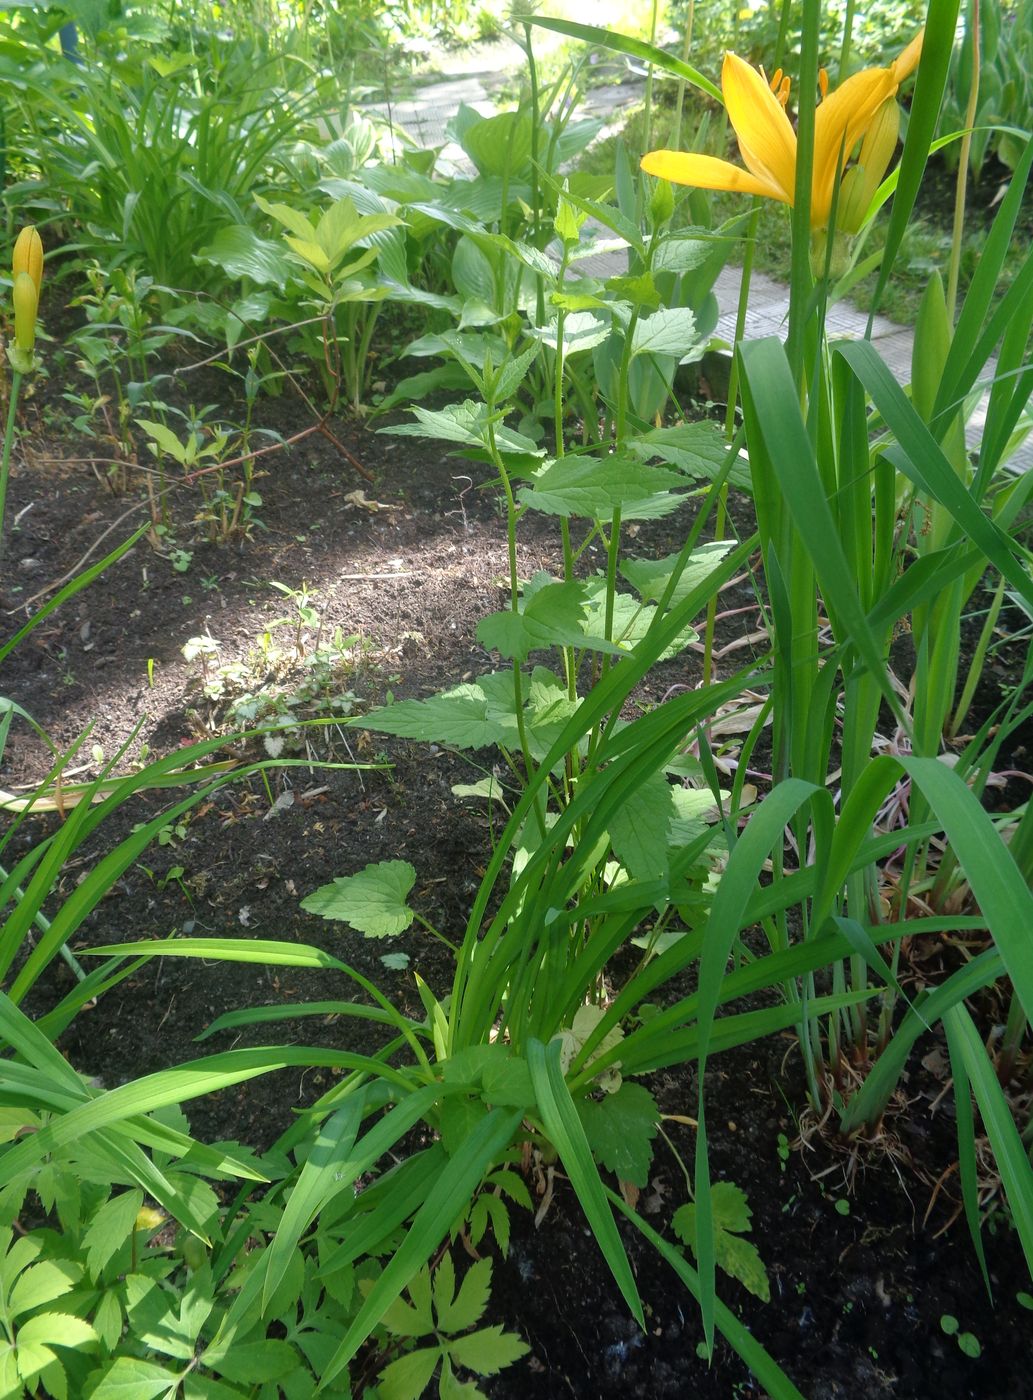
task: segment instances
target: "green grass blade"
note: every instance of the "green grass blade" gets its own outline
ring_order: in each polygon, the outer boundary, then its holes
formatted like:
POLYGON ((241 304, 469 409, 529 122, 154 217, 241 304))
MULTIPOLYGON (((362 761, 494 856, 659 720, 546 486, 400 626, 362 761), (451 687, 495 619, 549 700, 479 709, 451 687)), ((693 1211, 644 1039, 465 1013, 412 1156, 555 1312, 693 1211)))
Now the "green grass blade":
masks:
POLYGON ((320 1126, 300 1174, 287 1199, 274 1237, 265 1257, 266 1265, 262 1299, 263 1311, 267 1308, 289 1265, 303 1234, 327 1202, 353 1184, 348 1168, 348 1159, 361 1123, 365 1105, 365 1095, 360 1091, 352 1096, 320 1126))
POLYGON ((900 1077, 911 1049, 919 1037, 954 1005, 994 982, 1003 973, 1003 962, 997 950, 988 949, 956 972, 927 996, 917 997, 911 1010, 907 1012, 857 1094, 850 1102, 841 1120, 841 1131, 847 1135, 867 1122, 874 1122, 882 1112, 900 1077))
POLYGON ((589 1225, 618 1286, 639 1326, 646 1329, 642 1305, 627 1256, 605 1196, 605 1192, 584 1131, 560 1067, 560 1043, 557 1039, 546 1046, 533 1038, 527 1045, 527 1061, 544 1129, 557 1152, 585 1213, 589 1225))
POLYGON ((530 23, 539 27, 638 59, 659 68, 695 86, 723 106, 722 90, 688 64, 649 43, 611 30, 564 20, 537 16, 528 16, 530 23))
POLYGON ((960 0, 929 0, 923 46, 909 118, 907 134, 897 174, 897 184, 886 239, 883 261, 870 312, 870 327, 883 295, 915 204, 934 137, 944 91, 949 73, 960 0))
POLYGON ((1033 1275, 1033 1169, 1005 1097, 972 1019, 966 1009, 959 1004, 944 1014, 945 1026, 949 1025, 969 1077, 986 1131, 991 1143, 1015 1226, 1031 1275, 1033 1275))
POLYGON ((784 350, 778 341, 771 338, 739 346, 744 398, 753 430, 750 434, 750 456, 762 446, 769 466, 781 485, 786 506, 813 561, 815 572, 831 616, 838 624, 841 640, 851 640, 895 715, 903 722, 899 701, 889 679, 882 648, 870 628, 859 598, 826 497, 784 350))
MULTIPOLYGON (((718 1299, 715 1304, 715 1321, 717 1328, 773 1400, 803 1400, 803 1396, 770 1355, 731 1311, 718 1299)), ((618 1194, 606 1187, 606 1193, 613 1204, 663 1257, 698 1301, 701 1295, 699 1274, 688 1262, 681 1250, 677 1249, 656 1232, 618 1194)))
POLYGON ((946 832, 952 848, 964 872, 1028 1018, 1033 1019, 1033 895, 996 828, 968 786, 956 773, 935 758, 911 757, 900 760, 902 767, 919 786, 946 832))
POLYGON ((988 1296, 992 1305, 993 1295, 982 1242, 978 1195, 978 1178, 974 1119, 970 1081, 960 1034, 955 1019, 956 1008, 944 1015, 943 1024, 948 1046, 954 1093, 959 1161, 959 1173, 965 1217, 988 1296))
POLYGON ((980 548, 988 560, 1033 608, 1033 582, 1012 552, 1012 543, 1006 534, 984 514, 967 490, 931 433, 873 347, 868 342, 838 342, 833 349, 846 359, 863 384, 899 444, 899 450, 891 449, 887 456, 924 491, 931 495, 949 511, 963 535, 980 548))

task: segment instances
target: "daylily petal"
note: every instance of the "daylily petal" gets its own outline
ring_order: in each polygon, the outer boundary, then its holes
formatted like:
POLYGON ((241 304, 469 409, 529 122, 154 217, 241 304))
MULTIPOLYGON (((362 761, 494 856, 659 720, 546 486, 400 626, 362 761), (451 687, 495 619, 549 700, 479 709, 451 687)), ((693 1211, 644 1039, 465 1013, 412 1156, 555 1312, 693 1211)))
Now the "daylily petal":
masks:
POLYGON ((897 83, 892 69, 868 69, 855 74, 838 88, 818 107, 815 118, 811 221, 813 228, 828 224, 834 188, 843 167, 884 101, 896 93, 897 83))
POLYGON ((722 72, 722 89, 729 118, 736 134, 743 159, 755 177, 766 185, 764 193, 790 203, 794 192, 797 144, 795 133, 783 107, 759 72, 737 56, 729 52, 725 56, 722 72), (770 192, 775 189, 781 190, 780 196, 770 192))
POLYGON ((779 185, 763 179, 729 162, 708 156, 659 149, 643 157, 641 167, 646 173, 677 183, 707 189, 759 195, 789 203, 789 197, 779 185))
POLYGON ((828 223, 834 188, 843 166, 887 99, 894 96, 900 83, 914 70, 920 59, 924 34, 922 29, 889 68, 865 69, 848 79, 822 102, 816 111, 811 214, 811 227, 821 227, 828 223))
POLYGON ((924 27, 893 62, 892 69, 898 85, 906 79, 916 68, 920 60, 924 37, 924 27))

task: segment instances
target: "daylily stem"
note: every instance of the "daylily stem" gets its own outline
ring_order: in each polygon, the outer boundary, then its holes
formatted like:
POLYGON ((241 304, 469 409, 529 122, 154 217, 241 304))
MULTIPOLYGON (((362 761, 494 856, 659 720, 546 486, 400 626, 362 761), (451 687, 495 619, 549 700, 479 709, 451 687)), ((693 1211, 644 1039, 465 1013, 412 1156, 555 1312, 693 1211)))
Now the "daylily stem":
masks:
POLYGON ((22 376, 17 370, 12 370, 12 374, 7 417, 0 468, 0 563, 3 557, 3 526, 10 460, 15 430, 17 404, 22 376))

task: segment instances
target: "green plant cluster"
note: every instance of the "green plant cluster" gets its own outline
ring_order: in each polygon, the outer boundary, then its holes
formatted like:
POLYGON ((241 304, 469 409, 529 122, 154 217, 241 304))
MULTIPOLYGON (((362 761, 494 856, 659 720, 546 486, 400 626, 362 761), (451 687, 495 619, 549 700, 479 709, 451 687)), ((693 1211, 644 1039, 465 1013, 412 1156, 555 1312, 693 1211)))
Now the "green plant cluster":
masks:
MULTIPOLYGON (((810 1112, 850 1135, 879 1123, 921 1037, 943 1041, 954 1083, 961 1204, 986 1286, 978 1161, 992 1155, 1019 1245, 1033 1267, 1029 1017, 1033 1011, 1033 810, 983 806, 1002 754, 1033 716, 1031 652, 1020 684, 977 721, 971 708, 1005 597, 1033 617, 1032 559, 1021 530, 1033 479, 1009 467, 1030 426, 1033 262, 998 293, 1033 161, 1027 137, 966 295, 932 278, 917 319, 911 390, 898 385, 870 342, 835 340, 827 313, 861 264, 863 232, 842 269, 809 215, 815 107, 799 104, 787 337, 735 343, 722 420, 689 420, 686 385, 715 347, 717 274, 754 219, 748 208, 716 224, 707 197, 647 179, 622 151, 602 177, 569 172, 599 126, 576 117, 577 72, 541 83, 532 47, 535 23, 657 65, 714 96, 713 80, 648 44, 564 21, 520 22, 529 87, 518 109, 487 117, 463 106, 450 127, 468 165, 455 170, 329 96, 315 57, 262 52, 257 28, 223 48, 173 47, 169 25, 132 11, 129 56, 60 70, 44 26, 15 25, 25 166, 7 199, 50 214, 98 264, 75 348, 93 380, 81 412, 128 448, 136 428, 153 447, 152 523, 63 587, 0 647, 2 661, 148 531, 169 530, 167 463, 203 487, 202 525, 224 541, 255 523, 251 410, 261 391, 293 382, 322 399, 316 429, 339 407, 410 410, 381 431, 448 443, 499 497, 506 524, 505 603, 476 629, 493 668, 427 699, 398 701, 344 722, 336 673, 352 639, 323 642, 312 590, 275 584, 290 606, 246 669, 231 674, 210 635, 187 643, 209 702, 227 703, 266 753, 236 767, 219 757, 222 735, 124 772, 128 744, 87 784, 64 778, 86 736, 64 752, 11 700, 0 703, 0 750, 15 723, 31 725, 52 756, 49 777, 28 799, 5 795, 0 864, 0 1394, 133 1400, 356 1394, 413 1400, 432 1385, 444 1400, 481 1394, 474 1380, 520 1361, 526 1343, 485 1320, 494 1250, 508 1252, 514 1211, 532 1209, 531 1168, 565 1177, 634 1319, 646 1320, 626 1241, 633 1230, 659 1251, 698 1303, 704 1356, 720 1333, 777 1400, 801 1393, 720 1295, 770 1297, 765 1240, 752 1242, 750 1205, 735 1183, 712 1180, 705 1071, 713 1055, 789 1031, 804 1063, 810 1112), (129 866, 227 782, 314 760, 282 755, 283 734, 339 723, 493 757, 492 778, 461 790, 502 814, 465 924, 435 927, 408 861, 373 863, 304 894, 302 908, 328 921, 327 944, 195 935, 82 947, 82 924, 129 866), (57 1047, 79 1012, 157 957, 321 970, 327 998, 223 1015, 202 1036, 266 1024, 271 1043, 218 1051, 115 1087, 84 1080, 57 1047), (266 1152, 194 1139, 181 1105, 289 1066, 328 1068, 333 1083, 266 1152), (235 435, 203 408, 172 424, 146 362, 189 336, 217 338, 217 356, 244 380, 249 414, 235 435), (448 986, 415 977, 416 1014, 338 955, 351 938, 433 938, 450 953, 448 986), (916 994, 900 984, 905 939, 964 930, 980 950, 916 994), (716 657, 715 618, 732 581, 753 587, 764 638, 738 669, 716 657), (374 1023, 384 1042, 369 1053, 276 1042, 276 1023, 308 1014, 374 1023), (108 817, 145 790, 170 791, 172 804, 107 849, 74 887, 61 878, 108 817), (646 1075, 692 1064, 694 1161, 682 1162, 646 1075), (686 1185, 666 1234, 634 1208, 661 1154, 670 1154, 686 1185), (374 391, 386 307, 420 372, 374 391), (526 577, 518 565, 525 520, 555 522, 557 567, 526 577), (323 718, 302 718, 294 693, 266 696, 266 680, 306 663, 323 718), (659 560, 634 553, 638 525, 678 520, 679 548, 659 560), (41 1015, 28 998, 62 956, 76 985, 41 1015), (971 661, 961 659, 962 626, 986 577, 992 600, 971 661), (673 661, 694 678, 646 704, 642 689, 673 661), (988 1043, 970 1006, 992 991, 1007 1009, 988 1043), (737 539, 729 521, 733 491, 754 511, 757 532, 737 539), (965 429, 988 378, 990 394, 974 449, 965 429), (619 276, 591 270, 606 245, 625 256, 619 276), (900 675, 893 642, 908 634, 915 664, 900 675), (57 809, 64 820, 39 836, 32 813, 57 809), (458 1276, 459 1241, 480 1258, 458 1276)), ((894 194, 876 273, 884 289, 906 231, 950 76, 957 0, 933 0, 901 164, 874 198, 867 225, 894 194)), ((785 6, 769 62, 798 52, 801 91, 817 90, 820 52, 835 12, 785 6)), ((37 365, 24 312, 17 323, 1 479, 6 484, 21 382, 37 365)), ((40 271, 21 243, 13 280, 40 271)), ((967 1358, 980 1344, 943 1318, 967 1358)))

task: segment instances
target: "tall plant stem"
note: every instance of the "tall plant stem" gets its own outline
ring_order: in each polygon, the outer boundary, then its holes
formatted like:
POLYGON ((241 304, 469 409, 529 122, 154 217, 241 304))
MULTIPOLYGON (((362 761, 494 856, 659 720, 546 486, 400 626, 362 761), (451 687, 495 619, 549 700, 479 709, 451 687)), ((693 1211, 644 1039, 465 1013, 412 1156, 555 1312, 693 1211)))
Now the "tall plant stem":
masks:
POLYGON ((0 563, 3 558, 3 527, 10 462, 15 428, 17 405, 22 375, 13 369, 11 381, 7 419, 4 436, 2 455, 0 462, 0 563))
POLYGON ((979 0, 970 0, 968 24, 971 52, 972 72, 969 96, 964 124, 965 132, 961 140, 956 186, 951 250, 946 298, 949 325, 953 327, 958 288, 972 133, 978 109, 980 62, 980 17, 979 0))
MULTIPOLYGON (((652 107, 653 81, 653 67, 650 63, 647 72, 647 77, 645 93, 645 115, 643 145, 643 150, 647 151, 651 149, 652 107)), ((658 0, 652 0, 650 38, 650 43, 655 46, 658 14, 658 0)), ((638 188, 641 192, 641 183, 638 188)))
MULTIPOLYGON (((678 151, 681 147, 681 134, 686 83, 685 78, 680 78, 678 83, 676 105, 676 113, 674 133, 672 148, 678 151)), ((689 0, 681 57, 683 63, 687 63, 690 55, 694 22, 695 0, 689 0)))

